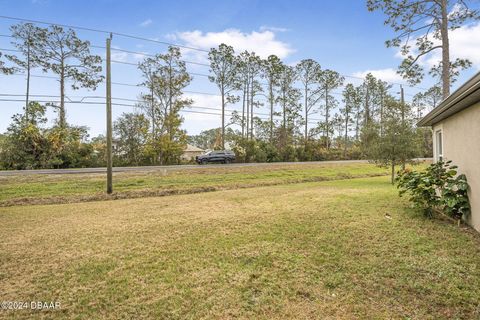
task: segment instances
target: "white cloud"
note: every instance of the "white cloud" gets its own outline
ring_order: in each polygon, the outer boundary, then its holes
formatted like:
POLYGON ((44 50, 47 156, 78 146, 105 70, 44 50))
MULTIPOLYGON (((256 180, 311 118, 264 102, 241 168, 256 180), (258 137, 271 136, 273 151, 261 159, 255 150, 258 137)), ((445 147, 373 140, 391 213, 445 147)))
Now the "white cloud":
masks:
POLYGON ((221 106, 220 108, 221 101, 219 96, 213 94, 211 95, 200 94, 194 93, 185 93, 184 95, 185 97, 193 100, 194 101, 193 105, 201 107, 218 108, 218 111, 221 111, 221 106))
MULTIPOLYGON (((193 111, 181 113, 185 120, 183 127, 188 129, 188 134, 197 134, 201 131, 210 128, 215 128, 221 126, 221 106, 220 108, 221 101, 219 96, 213 95, 196 94, 192 93, 186 93, 184 96, 193 100, 192 108, 186 108, 185 111, 193 111), (194 112, 215 113, 213 114, 206 114, 196 113, 194 112), (200 109, 197 107, 204 108, 210 108, 208 109, 200 109)), ((226 118, 229 119, 228 112, 226 118)))
POLYGON ((146 58, 148 54, 147 52, 141 52, 143 53, 138 53, 132 54, 133 58, 133 59, 138 60, 142 60, 146 58))
POLYGON ((124 62, 127 62, 129 57, 129 54, 126 52, 118 51, 114 49, 120 49, 120 47, 116 46, 112 46, 111 57, 112 61, 113 60, 124 62))
MULTIPOLYGON (((453 62, 457 58, 468 58, 473 64, 473 68, 480 70, 480 56, 478 53, 480 50, 480 23, 476 23, 463 26, 457 29, 449 31, 450 58, 453 62)), ((441 60, 441 49, 438 49, 420 58, 418 62, 422 67, 429 68, 438 64, 441 60)), ((397 50, 395 57, 403 59, 401 52, 397 50)), ((440 44, 440 41, 436 39, 431 39, 435 45, 440 44)), ((411 54, 416 55, 415 50, 411 54)), ((413 44, 416 41, 412 40, 413 44)))
POLYGON ((125 62, 135 62, 131 60, 138 60, 136 61, 143 60, 148 54, 148 52, 131 53, 122 51, 118 51, 122 48, 116 46, 112 46, 111 59, 116 61, 125 62), (115 50, 115 49, 119 49, 119 50, 115 50))
MULTIPOLYGON (((450 32, 449 36, 450 44, 450 53, 452 61, 458 58, 467 58, 472 62, 475 69, 480 70, 480 23, 463 26, 450 32)), ((429 66, 436 64, 441 60, 441 50, 437 50, 432 55, 425 59, 425 63, 429 66)))
POLYGON ((370 73, 375 77, 384 81, 388 82, 392 82, 403 83, 404 81, 402 77, 398 74, 396 69, 392 68, 386 68, 384 69, 373 69, 354 73, 353 76, 356 77, 365 78, 365 76, 369 73, 370 73))
POLYGON ((221 32, 203 32, 198 30, 175 33, 175 35, 168 35, 169 39, 182 41, 187 46, 208 50, 213 47, 216 47, 222 43, 232 46, 236 52, 241 52, 245 50, 251 51, 264 58, 268 57, 269 55, 274 54, 283 59, 296 51, 290 47, 290 45, 277 39, 274 31, 268 30, 253 31, 249 34, 236 29, 228 29, 221 32))
POLYGON ((147 19, 142 22, 140 24, 141 27, 146 27, 152 24, 153 22, 153 20, 149 19, 147 19))
POLYGON ((260 31, 266 31, 281 32, 285 32, 290 31, 290 29, 281 27, 269 26, 264 25, 260 27, 260 31))

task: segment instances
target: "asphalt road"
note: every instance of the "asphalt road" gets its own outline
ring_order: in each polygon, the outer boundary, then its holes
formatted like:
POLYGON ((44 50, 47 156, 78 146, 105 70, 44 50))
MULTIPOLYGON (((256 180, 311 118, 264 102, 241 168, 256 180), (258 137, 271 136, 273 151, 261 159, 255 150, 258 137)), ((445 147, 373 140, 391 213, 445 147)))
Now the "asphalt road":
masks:
MULTIPOLYGON (((344 160, 342 161, 328 161, 306 162, 286 162, 264 163, 244 163, 222 164, 194 165, 180 165, 158 166, 125 167, 114 167, 112 172, 144 172, 165 170, 172 171, 203 168, 222 167, 232 168, 256 166, 273 166, 281 164, 288 165, 322 164, 362 163, 367 163, 367 160, 344 160)), ((106 167, 102 167, 100 168, 89 168, 67 169, 49 169, 27 170, 6 170, 0 171, 0 176, 30 175, 35 174, 83 174, 106 173, 106 167)))

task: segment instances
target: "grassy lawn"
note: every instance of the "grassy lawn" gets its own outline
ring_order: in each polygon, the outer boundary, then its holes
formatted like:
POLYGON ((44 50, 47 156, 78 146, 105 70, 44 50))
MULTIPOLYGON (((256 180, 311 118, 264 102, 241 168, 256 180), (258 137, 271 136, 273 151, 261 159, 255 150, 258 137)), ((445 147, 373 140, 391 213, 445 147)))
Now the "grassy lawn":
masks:
POLYGON ((461 228, 442 221, 425 219, 413 211, 389 183, 388 176, 357 179, 289 184, 175 196, 68 204, 0 208, 0 300, 31 301, 59 301, 62 309, 51 311, 0 311, 0 318, 64 318, 91 319, 96 318, 211 319, 247 318, 258 319, 312 318, 409 319, 478 319, 480 315, 480 236, 467 228, 461 228))
MULTIPOLYGON (((166 170, 160 170, 148 172, 120 173, 114 174, 114 185, 115 193, 112 198, 132 198, 177 194, 196 193, 200 192, 261 186, 285 184, 299 182, 319 181, 339 179, 385 175, 389 173, 388 169, 379 168, 373 165, 361 163, 347 164, 296 164, 292 165, 278 164, 266 166, 250 167, 226 167, 210 166, 200 169, 187 169, 174 171, 166 170)), ((71 175, 37 175, 15 176, 0 176, 0 206, 6 206, 24 204, 40 204, 63 203, 86 201, 107 200, 111 198, 105 195, 105 174, 75 174, 71 175)))

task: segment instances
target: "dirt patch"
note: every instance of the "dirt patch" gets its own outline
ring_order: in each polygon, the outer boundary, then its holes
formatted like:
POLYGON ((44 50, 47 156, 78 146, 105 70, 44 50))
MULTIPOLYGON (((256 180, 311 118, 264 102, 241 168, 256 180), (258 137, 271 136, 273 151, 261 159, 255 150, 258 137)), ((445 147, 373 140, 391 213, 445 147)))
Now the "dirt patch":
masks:
POLYGON ((151 189, 135 190, 116 192, 110 195, 103 193, 96 193, 85 195, 57 196, 37 197, 22 197, 0 201, 0 207, 55 204, 61 204, 82 202, 103 201, 123 199, 129 199, 149 197, 157 197, 186 194, 191 194, 227 190, 241 189, 258 187, 290 184, 326 181, 385 176, 383 173, 375 173, 358 175, 354 175, 346 173, 340 173, 333 177, 319 177, 301 178, 277 181, 246 183, 211 186, 201 187, 191 187, 183 189, 179 188, 163 189, 151 189))

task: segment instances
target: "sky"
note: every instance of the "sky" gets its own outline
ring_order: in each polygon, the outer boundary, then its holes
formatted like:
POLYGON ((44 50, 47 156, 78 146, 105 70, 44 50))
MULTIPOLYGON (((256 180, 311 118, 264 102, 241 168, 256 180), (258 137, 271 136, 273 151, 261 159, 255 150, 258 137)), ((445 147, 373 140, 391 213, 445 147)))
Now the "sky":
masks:
MULTIPOLYGON (((264 57, 275 54, 291 65, 308 58, 318 61, 324 69, 333 69, 346 76, 346 82, 359 83, 354 77, 363 77, 368 71, 385 81, 394 83, 393 94, 399 91, 399 83, 405 83, 395 71, 401 60, 397 49, 385 47, 385 41, 394 35, 391 29, 383 23, 385 16, 380 12, 369 12, 363 0, 326 0, 322 1, 306 0, 269 0, 139 1, 91 0, 77 1, 45 0, 0 0, 0 11, 2 16, 6 16, 110 31, 207 50, 223 42, 233 46, 237 53, 246 49, 264 57)), ((186 90, 185 95, 194 100, 193 108, 182 114, 185 120, 183 126, 189 134, 197 134, 203 130, 220 126, 220 99, 217 88, 203 75, 208 73, 208 66, 187 63, 188 70, 193 73, 193 80, 186 90), (202 111, 216 114, 204 114, 194 113, 203 110, 194 107, 208 107, 202 111)), ((91 104, 67 104, 67 119, 71 124, 89 126, 91 137, 105 132, 105 107, 104 103, 105 85, 101 84, 95 91, 66 89, 69 101, 87 101, 91 104)), ((451 33, 452 57, 460 56, 470 58, 474 67, 463 73, 454 87, 480 70, 480 23, 472 23, 451 33)), ((112 50, 112 60, 137 64, 145 57, 140 53, 153 54, 165 52, 168 45, 114 35, 111 48, 138 52, 128 53, 112 50)), ((113 111, 114 119, 126 112, 136 111, 131 100, 135 100, 142 91, 140 87, 113 84, 112 91, 114 102, 113 111)), ((135 85, 142 82, 141 75, 134 65, 112 63, 112 82, 135 85)), ((23 75, 0 76, 0 95, 25 94, 25 80, 23 75)), ((59 95, 59 85, 55 79, 43 78, 32 78, 31 95, 59 95)), ((12 115, 22 111, 22 101, 8 102, 0 101, 2 107, 0 114, 0 132, 6 131, 12 115)), ((106 33, 77 30, 78 36, 96 46, 105 46, 106 33)), ((205 51, 182 50, 184 60, 208 64, 205 51)), ((431 79, 415 87, 404 87, 407 101, 415 94, 432 85, 431 79)), ((8 35, 10 26, 18 21, 0 18, 0 35, 8 35)), ((0 49, 12 48, 9 38, 0 36, 0 49)), ((427 66, 439 58, 436 54, 421 62, 427 66)), ((92 52, 105 58, 105 49, 92 48, 92 52)), ((44 75, 41 70, 33 70, 34 75, 44 75)), ((54 119, 56 115, 49 109, 49 119, 54 119)), ((3 96, 0 98, 19 99, 23 97, 3 96)), ((340 87, 336 96, 341 101, 340 91, 340 87)), ((238 105, 230 108, 238 109, 238 105)))

